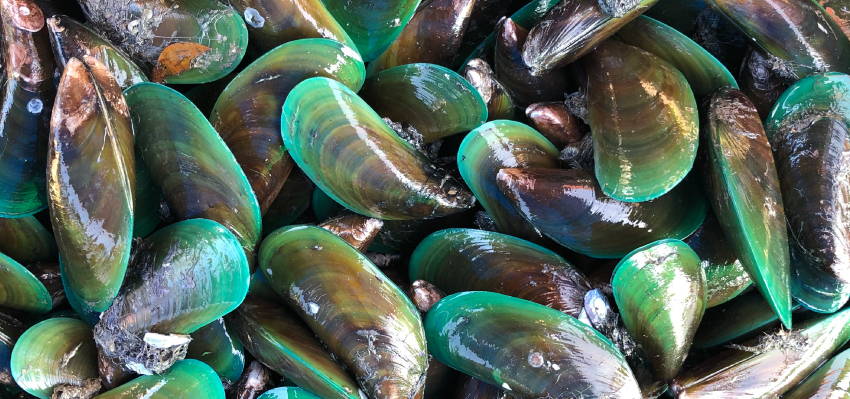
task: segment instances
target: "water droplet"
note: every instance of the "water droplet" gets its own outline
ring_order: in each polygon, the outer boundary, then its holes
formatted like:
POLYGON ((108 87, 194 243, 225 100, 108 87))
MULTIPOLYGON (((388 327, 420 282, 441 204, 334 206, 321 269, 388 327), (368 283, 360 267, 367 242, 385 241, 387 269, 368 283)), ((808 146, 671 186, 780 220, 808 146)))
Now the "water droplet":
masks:
POLYGON ((244 10, 244 18, 247 24, 255 28, 262 28, 265 23, 265 18, 261 15, 259 13, 256 9, 249 7, 244 10))
POLYGON ((29 101, 27 105, 27 109, 30 113, 37 114, 41 113, 43 109, 43 104, 41 100, 36 98, 34 98, 29 101))
POLYGON ((322 250, 323 248, 323 247, 319 245, 315 245, 311 247, 314 250, 322 250))
POLYGON ((320 308, 319 305, 313 302, 309 302, 307 305, 307 310, 310 315, 316 315, 320 308))

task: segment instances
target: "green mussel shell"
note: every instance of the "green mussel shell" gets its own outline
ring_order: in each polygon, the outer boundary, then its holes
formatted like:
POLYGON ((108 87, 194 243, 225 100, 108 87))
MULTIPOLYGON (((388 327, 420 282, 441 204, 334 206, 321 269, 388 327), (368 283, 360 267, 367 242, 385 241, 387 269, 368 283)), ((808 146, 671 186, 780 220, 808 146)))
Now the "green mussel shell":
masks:
POLYGON ((641 398, 640 390, 634 376, 622 355, 604 336, 571 316, 536 303, 491 292, 474 291, 451 295, 438 302, 427 314, 425 327, 431 353, 438 360, 455 369, 522 397, 536 398, 555 393, 563 397, 598 397, 641 398))
POLYGON ((315 395, 304 389, 295 387, 280 387, 282 388, 277 388, 267 391, 258 397, 257 399, 321 399, 320 397, 315 395))
POLYGON ((150 71, 153 81, 174 84, 205 83, 220 79, 235 69, 245 54, 248 42, 248 32, 241 16, 229 6, 215 0, 141 0, 137 2, 128 2, 121 0, 80 0, 80 4, 89 22, 109 39, 128 54, 140 65, 150 71))
POLYGON ((250 276, 247 261, 236 237, 220 224, 207 219, 192 219, 173 224, 154 233, 141 243, 131 267, 132 272, 116 300, 101 316, 95 328, 95 339, 104 354, 140 374, 163 371, 171 365, 167 362, 161 363, 155 355, 157 347, 144 339, 149 333, 166 334, 190 334, 235 309, 244 299, 248 290, 250 276))
POLYGON ((461 45, 475 7, 481 4, 476 0, 431 0, 422 3, 410 21, 391 45, 376 59, 369 64, 370 75, 375 72, 401 65, 416 63, 429 63, 447 66, 454 60, 461 45))
POLYGON ((98 378, 96 351, 91 329, 85 322, 76 319, 60 317, 48 319, 31 327, 20 336, 12 351, 11 362, 12 375, 17 385, 30 394, 42 399, 49 399, 56 385, 82 385, 88 380, 98 378))
POLYGON ((472 130, 486 121, 488 116, 487 105, 473 86, 457 73, 439 65, 422 63, 397 66, 381 71, 367 80, 360 95, 378 114, 404 126, 412 127, 422 135, 423 142, 427 144, 448 136, 472 130))
POLYGON ((618 31, 616 37, 624 43, 643 49, 670 63, 684 75, 697 98, 702 98, 710 95, 722 87, 739 88, 736 80, 726 67, 710 53, 687 36, 667 25, 654 19, 645 16, 641 16, 636 19, 618 31))
POLYGON ((533 74, 538 75, 573 62, 590 51, 604 40, 655 4, 659 0, 635 0, 626 2, 605 0, 565 0, 550 10, 529 33, 522 55, 526 65, 531 69, 533 74), (603 5, 619 3, 623 8, 606 10, 603 5))
POLYGON ((224 385, 229 386, 235 383, 242 374, 245 366, 245 356, 242 342, 226 327, 223 318, 210 323, 191 334, 193 339, 187 350, 187 358, 200 360, 210 366, 218 374, 224 385))
POLYGON ((821 315, 801 323, 792 330, 781 330, 767 335, 763 334, 734 347, 722 349, 713 356, 685 370, 673 380, 671 387, 674 394, 680 398, 774 398, 780 396, 802 380, 850 340, 850 308, 831 315, 821 315))
POLYGON ((585 293, 592 288, 586 278, 567 261, 555 253, 536 244, 514 237, 490 231, 457 228, 437 231, 423 240, 411 255, 409 271, 411 281, 424 280, 434 285, 447 294, 466 291, 487 291, 505 294, 538 303, 577 317, 583 306, 585 293))
POLYGON ((267 299, 263 299, 250 295, 228 318, 228 323, 245 344, 246 350, 272 370, 299 386, 328 399, 360 399, 362 394, 354 381, 342 367, 334 361, 306 325, 285 306, 267 299))
POLYGON ((284 143, 295 162, 321 190, 352 211, 368 216, 388 220, 406 220, 438 217, 460 212, 472 207, 475 199, 460 183, 436 166, 399 136, 361 99, 347 87, 333 80, 317 77, 302 82, 291 91, 284 104, 281 129, 284 143))
POLYGON ((707 310, 694 339, 694 348, 706 348, 721 345, 740 338, 745 337, 778 321, 778 317, 765 299, 759 292, 752 290, 721 305, 707 310))
POLYGON ((50 214, 59 252, 63 283, 72 304, 81 306, 81 312, 99 312, 105 310, 117 294, 123 280, 130 254, 133 229, 135 174, 134 137, 127 107, 117 82, 106 66, 93 57, 85 56, 82 61, 74 58, 69 61, 61 78, 51 120, 47 172, 50 214))
POLYGON ((290 91, 299 83, 308 78, 319 76, 331 78, 358 92, 365 78, 364 66, 358 54, 341 43, 325 39, 304 39, 290 42, 273 49, 249 65, 230 82, 219 97, 210 115, 210 121, 229 147, 248 179, 260 205, 262 214, 266 212, 280 191, 294 165, 284 148, 280 130, 281 108, 290 91))
POLYGON ((659 380, 666 381, 675 377, 684 362, 706 307, 706 283, 699 257, 687 244, 678 240, 661 240, 636 249, 622 259, 615 268, 611 283, 614 297, 626 328, 647 354, 655 375, 659 380))
POLYGON ((269 207, 268 211, 264 214, 262 219, 263 225, 263 235, 266 235, 279 228, 295 223, 310 207, 313 195, 315 189, 313 184, 299 169, 294 169, 289 176, 274 201, 269 207))
POLYGON ((123 90, 135 84, 147 81, 147 77, 140 67, 125 53, 95 31, 81 23, 67 16, 55 15, 47 20, 47 26, 49 30, 51 42, 57 62, 64 67, 73 58, 82 59, 87 55, 95 58, 102 63, 114 78, 123 90))
POLYGON ((515 205, 524 218, 548 237, 569 249, 594 258, 620 258, 635 248, 665 238, 683 239, 695 231, 703 221, 706 213, 706 204, 701 195, 688 183, 682 184, 669 193, 652 201, 644 202, 621 202, 606 196, 590 172, 579 169, 502 169, 497 176, 500 189, 515 205))
POLYGON ((493 219, 499 231, 528 239, 536 239, 540 237, 540 233, 524 219, 511 201, 500 191, 495 177, 501 168, 558 168, 558 149, 542 135, 530 127, 518 122, 506 120, 498 120, 484 124, 466 135, 457 152, 457 158, 459 173, 482 206, 493 219))
POLYGON ((308 38, 324 38, 339 42, 356 51, 356 47, 343 28, 330 13, 321 0, 228 0, 229 3, 244 19, 251 37, 251 44, 264 52, 290 41, 308 38))
POLYGON ((696 252, 699 257, 706 276, 706 287, 707 307, 709 308, 720 305, 736 297, 751 287, 752 281, 736 254, 735 250, 723 233, 718 221, 713 214, 708 214, 702 226, 684 241, 696 252))
POLYGON ((820 367, 801 384, 788 393, 782 396, 786 399, 825 399, 846 397, 848 393, 847 388, 850 383, 850 348, 835 356, 820 367))
POLYGON ((200 111, 187 99, 179 93, 165 86, 153 83, 140 83, 125 91, 140 154, 154 182, 163 194, 172 213, 179 219, 206 218, 220 223, 232 231, 241 242, 249 262, 253 263, 255 246, 260 238, 261 227, 259 206, 249 183, 236 160, 224 142, 200 111))
POLYGON ((54 65, 42 11, 33 0, 3 0, 0 4, 2 8, 2 57, 5 61, 2 70, 3 87, 0 101, 5 105, 0 113, 0 146, 4 149, 0 157, 0 217, 19 217, 33 214, 47 207, 45 178, 45 152, 54 89, 53 82, 54 65))
POLYGON ((275 291, 285 299, 339 360, 349 367, 370 398, 419 398, 424 388, 427 357, 423 327, 418 312, 403 292, 363 255, 332 233, 320 228, 308 226, 296 226, 277 230, 265 239, 260 250, 260 266, 275 291))
POLYGON ((421 0, 376 0, 364 2, 353 2, 346 0, 324 0, 323 2, 327 8, 349 35, 355 44, 364 61, 372 61, 382 54, 397 38, 413 16, 421 0))
POLYGON ((49 292, 42 282, 26 268, 8 256, 0 253, 0 307, 35 313, 45 313, 51 310, 53 302, 49 292))
POLYGON ((0 218, 0 251, 19 262, 25 264, 42 261, 55 261, 57 252, 56 243, 50 231, 46 228, 34 216, 28 216, 12 219, 0 218))
POLYGON ((709 156, 711 189, 713 195, 712 206, 725 234, 747 272, 785 325, 791 327, 791 299, 789 289, 789 256, 782 197, 778 178, 769 142, 756 109, 742 92, 732 89, 724 89, 714 95, 710 101, 706 131, 709 156))
POLYGON ((850 73, 850 41, 823 8, 814 1, 780 0, 706 0, 706 2, 725 16, 753 41, 766 52, 781 61, 780 69, 785 76, 797 79, 816 73, 829 72, 839 72, 850 73))
POLYGON ((850 86, 850 76, 836 72, 822 75, 813 75, 799 81, 789 88, 777 102, 766 123, 778 171, 788 223, 789 241, 791 245, 791 291, 796 300, 814 311, 830 313, 844 306, 850 296, 850 229, 846 222, 850 215, 850 180, 847 175, 850 168, 850 86))
POLYGON ((177 362, 167 371, 160 375, 140 376, 122 385, 94 397, 93 399, 134 399, 138 398, 155 399, 200 398, 211 399, 225 399, 224 389, 214 370, 204 363, 193 359, 188 359, 177 362))
POLYGON ((668 62, 644 50, 609 39, 583 60, 588 73, 588 120, 592 133, 596 176, 604 192, 616 200, 637 202, 651 200, 668 192, 680 182, 692 168, 696 157, 699 134, 699 119, 694 95, 684 75, 668 62))

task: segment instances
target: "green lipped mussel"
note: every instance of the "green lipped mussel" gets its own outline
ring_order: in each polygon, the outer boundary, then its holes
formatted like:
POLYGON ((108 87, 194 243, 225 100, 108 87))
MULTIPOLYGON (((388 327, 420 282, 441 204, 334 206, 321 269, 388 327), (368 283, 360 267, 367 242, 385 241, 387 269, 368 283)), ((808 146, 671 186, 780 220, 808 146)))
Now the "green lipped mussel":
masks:
POLYGON ((669 193, 652 201, 644 202, 621 202, 606 196, 590 171, 578 169, 532 169, 502 169, 497 175, 497 181, 500 189, 514 204, 522 216, 546 236, 574 251, 596 258, 620 258, 636 247, 665 238, 683 239, 694 232, 703 221, 706 213, 706 204, 700 193, 688 182, 681 184, 669 193))
POLYGON ((372 61, 383 53, 401 33, 413 16, 421 0, 373 0, 365 2, 353 2, 346 0, 323 0, 325 6, 347 32, 365 61, 372 61))
POLYGON ((23 264, 42 261, 55 261, 57 253, 56 244, 52 234, 38 219, 32 216, 26 216, 18 218, 0 218, 0 252, 23 264))
POLYGON ((514 237, 490 231, 456 228, 437 231, 423 240, 411 255, 409 271, 411 281, 425 280, 448 294, 466 291, 485 291, 496 292, 532 301, 577 317, 582 308, 585 293, 591 288, 586 278, 567 261, 555 253, 536 244, 514 237))
POLYGON ((569 315, 529 301, 491 292, 473 291, 455 294, 444 298, 428 312, 425 327, 431 353, 435 358, 451 367, 522 397, 532 398, 545 397, 554 393, 563 397, 598 397, 641 398, 640 390, 633 374, 620 352, 600 333, 569 315))
POLYGON ((209 118, 216 130, 233 153, 251 185, 263 214, 267 211, 279 193, 294 165, 284 148, 280 130, 281 108, 290 91, 300 82, 311 77, 322 76, 334 79, 355 91, 359 91, 365 78, 365 69, 359 55, 341 43, 325 39, 304 39, 290 42, 275 48, 256 60, 239 73, 227 86, 216 101, 209 118))
POLYGON ((217 319, 196 331, 192 334, 192 340, 187 349, 187 358, 200 360, 210 366, 218 374, 224 385, 228 387, 235 383, 241 375, 245 366, 245 356, 242 342, 234 335, 230 331, 225 324, 224 319, 217 319))
POLYGON ((848 395, 847 388, 850 381, 850 348, 840 353, 822 365, 802 383, 782 397, 786 399, 826 399, 839 397, 848 395))
POLYGON ((167 399, 190 398, 225 399, 225 391, 214 370, 209 366, 200 361, 192 359, 179 361, 161 375, 140 376, 126 383, 94 397, 93 399, 134 399, 142 397, 146 399, 167 399))
POLYGON ((284 104, 281 130, 285 146, 296 163, 321 189, 335 200, 353 211, 368 216, 388 220, 405 220, 440 217, 460 212, 473 207, 474 198, 462 185, 402 139, 356 94, 340 83, 326 78, 316 77, 302 82, 291 91, 284 104))
POLYGON ((652 200, 668 192, 680 182, 692 168, 696 157, 699 134, 699 121, 695 97, 684 75, 668 62, 648 52, 615 40, 607 40, 583 59, 583 65, 588 72, 587 95, 588 120, 592 133, 595 173, 603 192, 615 199, 633 202, 652 200))
POLYGON ((423 392, 427 365, 427 352, 425 346, 425 336, 419 314, 403 292, 372 264, 370 260, 332 233, 320 228, 308 226, 293 226, 275 231, 264 240, 260 253, 260 267, 275 291, 286 300, 337 358, 349 367, 369 397, 378 398, 420 398, 423 392))
POLYGON ((752 286, 752 280, 744 268, 736 252, 723 232, 719 223, 714 215, 709 213, 701 227, 683 241, 695 251, 699 257, 706 276, 706 287, 707 307, 709 308, 723 304, 738 296, 752 286))
POLYGON ((23 266, 8 256, 0 253, 0 307, 41 314, 45 313, 51 310, 53 303, 51 296, 44 284, 32 273, 23 266))

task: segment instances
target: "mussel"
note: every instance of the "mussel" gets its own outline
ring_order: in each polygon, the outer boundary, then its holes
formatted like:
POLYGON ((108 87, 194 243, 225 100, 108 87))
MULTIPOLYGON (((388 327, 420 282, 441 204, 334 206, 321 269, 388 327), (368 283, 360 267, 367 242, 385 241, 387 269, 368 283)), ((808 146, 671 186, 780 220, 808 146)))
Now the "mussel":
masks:
POLYGON ((45 313, 51 310, 53 303, 51 296, 44 284, 40 281, 28 270, 10 257, 0 253, 0 306, 7 308, 36 313, 45 313))
POLYGON ((94 397, 93 399, 134 399, 142 396, 147 399, 203 398, 208 399, 225 399, 224 389, 215 372, 212 368, 200 361, 191 359, 187 359, 178 362, 161 375, 143 376, 138 377, 122 385, 94 397))
POLYGON ((39 220, 32 216, 27 216, 18 218, 0 218, 0 252, 24 264, 41 261, 55 261, 57 251, 55 241, 51 233, 39 220))
POLYGON ((413 16, 421 0, 374 0, 366 2, 353 2, 346 0, 323 0, 325 6, 347 32, 365 61, 372 61, 383 53, 401 33, 413 16))

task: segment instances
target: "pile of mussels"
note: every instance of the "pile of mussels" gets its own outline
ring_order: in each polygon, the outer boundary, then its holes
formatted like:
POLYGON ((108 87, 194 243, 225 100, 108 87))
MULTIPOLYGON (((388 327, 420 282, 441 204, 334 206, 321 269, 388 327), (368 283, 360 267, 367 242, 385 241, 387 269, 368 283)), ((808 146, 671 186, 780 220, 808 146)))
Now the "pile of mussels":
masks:
POLYGON ((850 0, 156 0, 0 0, 2 73, 0 144, 0 398, 460 399, 465 398, 850 398, 850 43, 850 0))

